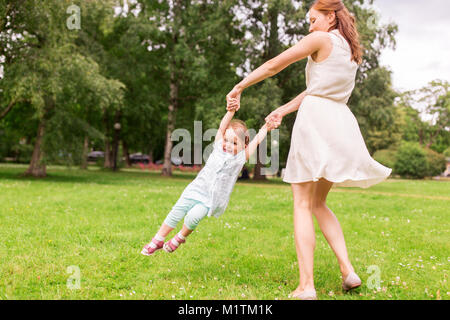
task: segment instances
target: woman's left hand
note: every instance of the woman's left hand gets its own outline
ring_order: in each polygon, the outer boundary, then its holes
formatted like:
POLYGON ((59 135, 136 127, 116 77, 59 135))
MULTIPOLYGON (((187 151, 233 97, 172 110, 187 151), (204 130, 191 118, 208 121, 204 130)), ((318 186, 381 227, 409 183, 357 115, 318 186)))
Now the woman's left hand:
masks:
POLYGON ((283 116, 281 112, 277 110, 275 110, 266 117, 265 120, 270 130, 277 128, 280 126, 283 118, 283 116))
POLYGON ((230 111, 238 111, 240 107, 240 98, 242 91, 235 87, 227 94, 226 98, 227 102, 227 110, 230 111))

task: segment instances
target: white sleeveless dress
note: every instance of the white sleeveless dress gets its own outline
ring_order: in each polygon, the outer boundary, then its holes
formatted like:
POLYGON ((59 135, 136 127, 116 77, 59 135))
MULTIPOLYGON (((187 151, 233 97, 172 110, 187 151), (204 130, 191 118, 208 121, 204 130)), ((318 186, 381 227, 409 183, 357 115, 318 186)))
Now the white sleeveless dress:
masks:
POLYGON ((332 182, 334 187, 356 187, 367 188, 384 180, 391 174, 392 169, 384 166, 371 157, 366 146, 357 121, 347 104, 355 84, 355 80, 358 64, 351 60, 351 49, 345 38, 336 29, 328 32, 333 44, 333 48, 329 57, 324 61, 317 63, 309 56, 306 68, 306 75, 307 93, 297 113, 292 132, 290 148, 283 181, 290 183, 298 183, 310 181, 317 181, 322 177, 332 182))

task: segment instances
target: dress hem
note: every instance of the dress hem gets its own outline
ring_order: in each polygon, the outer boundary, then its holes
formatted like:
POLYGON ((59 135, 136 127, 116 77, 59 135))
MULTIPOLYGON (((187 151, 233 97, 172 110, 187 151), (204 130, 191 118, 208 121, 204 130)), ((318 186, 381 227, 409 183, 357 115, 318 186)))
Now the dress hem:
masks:
POLYGON ((367 188, 375 184, 377 184, 385 180, 391 175, 392 169, 391 169, 389 173, 389 175, 385 176, 386 175, 373 177, 357 179, 350 177, 342 179, 344 180, 334 179, 335 178, 330 179, 325 176, 316 177, 314 178, 310 178, 306 180, 298 181, 288 181, 284 179, 283 178, 283 182, 290 183, 290 184, 295 183, 301 183, 313 181, 317 181, 321 178, 324 178, 333 183, 332 187, 336 186, 341 187, 354 187, 367 188), (352 183, 352 182, 356 183, 366 181, 367 184, 365 186, 355 185, 343 186, 335 185, 337 184, 348 183, 352 183))

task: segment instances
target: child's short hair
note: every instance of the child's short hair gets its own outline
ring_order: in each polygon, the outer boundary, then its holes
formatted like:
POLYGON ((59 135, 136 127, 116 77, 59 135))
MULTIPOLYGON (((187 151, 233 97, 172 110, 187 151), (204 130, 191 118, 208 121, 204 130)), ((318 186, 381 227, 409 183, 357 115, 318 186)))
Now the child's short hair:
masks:
POLYGON ((240 140, 244 142, 244 143, 246 147, 249 143, 250 138, 249 135, 247 127, 244 121, 238 119, 234 119, 230 121, 230 122, 227 129, 232 128, 240 140))

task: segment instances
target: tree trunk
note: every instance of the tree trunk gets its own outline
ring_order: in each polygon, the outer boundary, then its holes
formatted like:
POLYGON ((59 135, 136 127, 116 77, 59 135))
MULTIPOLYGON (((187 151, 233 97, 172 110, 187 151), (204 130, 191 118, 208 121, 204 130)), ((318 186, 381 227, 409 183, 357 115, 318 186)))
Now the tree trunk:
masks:
POLYGON ((11 101, 7 107, 0 113, 0 120, 4 118, 12 109, 16 103, 16 101, 12 100, 14 101, 11 101))
POLYGON ((149 163, 153 163, 154 161, 153 151, 154 150, 150 149, 148 154, 149 158, 149 163))
MULTIPOLYGON (((263 56, 263 60, 266 61, 273 58, 279 54, 281 50, 280 39, 279 41, 278 18, 280 10, 277 3, 275 2, 273 6, 269 9, 268 14, 268 18, 270 25, 266 25, 267 29, 269 30, 269 34, 266 34, 266 39, 268 39, 266 43, 265 50, 263 56)), ((253 180, 267 180, 266 176, 261 173, 261 171, 264 166, 259 155, 260 145, 256 149, 256 162, 253 173, 253 180)), ((260 120, 264 121, 264 118, 260 120)))
POLYGON ((420 145, 423 145, 423 141, 424 139, 423 134, 423 130, 421 129, 420 128, 418 133, 419 137, 419 141, 420 145))
POLYGON ((112 160, 111 144, 108 137, 106 137, 105 143, 104 160, 104 168, 112 168, 112 163, 111 158, 112 160))
POLYGON ((171 135, 174 130, 175 126, 176 114, 178 94, 178 84, 176 83, 175 72, 171 70, 170 80, 171 78, 170 89, 170 99, 169 106, 167 127, 165 147, 164 156, 164 162, 162 171, 160 175, 167 176, 172 176, 172 171, 171 154, 173 143, 171 139, 171 135))
POLYGON ((89 143, 89 139, 88 136, 85 136, 84 141, 83 147, 83 151, 82 155, 80 168, 84 170, 87 170, 88 164, 89 143))
POLYGON ((44 138, 46 124, 49 113, 54 107, 54 102, 50 97, 45 97, 45 104, 44 113, 40 122, 38 126, 37 136, 33 152, 29 167, 23 175, 27 175, 37 177, 46 177, 46 165, 43 161, 44 155, 44 151, 42 150, 43 136, 44 138))
POLYGON ((115 128, 116 124, 120 123, 120 112, 116 111, 114 119, 114 124, 113 129, 114 127, 113 146, 112 151, 113 167, 113 171, 117 171, 118 165, 118 161, 121 159, 118 159, 120 136, 119 138, 120 129, 115 128))
POLYGON ((256 152, 256 157, 257 161, 254 168, 253 180, 267 180, 266 176, 261 174, 261 170, 263 167, 263 165, 259 156, 259 150, 260 146, 258 146, 256 152))
POLYGON ((105 141, 104 160, 104 168, 112 168, 112 163, 111 159, 112 157, 111 150, 111 146, 109 138, 110 134, 110 128, 108 120, 107 112, 105 111, 104 110, 103 123, 104 121, 105 133, 105 141))
POLYGON ((128 168, 131 167, 131 162, 130 160, 128 146, 126 142, 122 139, 122 143, 123 153, 125 157, 125 161, 126 165, 128 168))
POLYGON ((267 55, 264 60, 272 59, 280 53, 281 49, 279 38, 278 19, 279 14, 279 10, 278 6, 275 1, 273 7, 272 5, 268 12, 268 17, 270 24, 270 33, 268 37, 268 42, 267 55))

